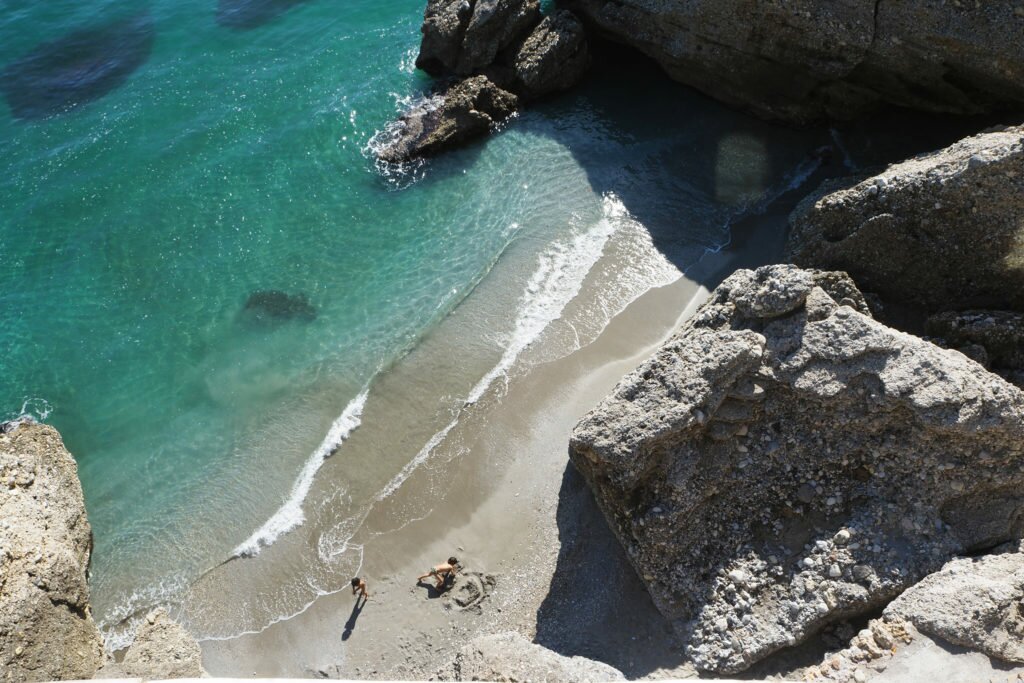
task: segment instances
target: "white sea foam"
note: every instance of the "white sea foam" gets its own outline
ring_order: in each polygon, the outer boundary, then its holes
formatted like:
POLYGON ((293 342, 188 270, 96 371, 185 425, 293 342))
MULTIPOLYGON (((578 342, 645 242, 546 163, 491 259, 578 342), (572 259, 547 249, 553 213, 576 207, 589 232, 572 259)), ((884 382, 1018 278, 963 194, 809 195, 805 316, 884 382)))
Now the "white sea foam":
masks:
POLYGON ((270 545, 283 534, 300 526, 305 520, 302 504, 312 485, 315 475, 325 461, 351 434, 361 423, 361 417, 369 389, 365 389, 349 403, 341 414, 333 423, 324 439, 307 461, 294 484, 288 498, 274 514, 244 542, 235 548, 232 557, 246 557, 258 554, 261 548, 270 545))
MULTIPOLYGON (((579 293, 586 277, 600 258, 609 239, 616 230, 616 219, 629 215, 622 203, 614 194, 609 193, 602 198, 602 218, 586 232, 579 233, 567 241, 557 241, 538 257, 538 266, 529 279, 521 297, 513 330, 500 360, 473 386, 463 404, 463 408, 479 401, 496 380, 505 377, 523 351, 536 341, 550 324, 560 318, 565 308, 579 293)), ((446 426, 432 436, 412 460, 406 464, 378 494, 376 500, 380 502, 397 491, 413 472, 424 463, 458 423, 461 410, 446 426)))
POLYGON ((137 589, 117 600, 113 608, 105 611, 102 619, 98 620, 97 626, 103 635, 105 649, 112 653, 128 647, 134 639, 136 631, 149 612, 160 606, 167 607, 178 604, 182 593, 187 587, 189 582, 181 576, 166 578, 147 587, 137 589))

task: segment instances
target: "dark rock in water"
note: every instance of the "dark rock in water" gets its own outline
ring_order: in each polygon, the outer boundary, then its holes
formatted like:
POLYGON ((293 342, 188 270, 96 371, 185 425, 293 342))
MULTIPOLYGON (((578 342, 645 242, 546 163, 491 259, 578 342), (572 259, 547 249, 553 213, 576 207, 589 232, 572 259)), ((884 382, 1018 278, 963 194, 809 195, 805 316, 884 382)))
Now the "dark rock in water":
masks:
POLYGON ((435 76, 451 74, 466 75, 481 71, 492 64, 499 52, 509 46, 536 25, 540 19, 539 0, 428 0, 421 31, 423 35, 420 51, 416 63, 417 67, 435 76))
POLYGON ((728 103, 738 105, 764 116, 800 122, 826 115, 848 119, 878 101, 936 112, 973 113, 992 110, 1002 105, 1024 105, 1024 41, 1020 38, 1024 18, 1017 2, 948 2, 941 0, 882 2, 875 0, 791 0, 787 2, 756 2, 737 0, 562 0, 562 4, 603 35, 634 47, 656 60, 671 77, 728 103))
POLYGON ((679 331, 574 428, 569 452, 660 611, 672 622, 697 668, 726 674, 740 671, 775 651, 802 642, 828 623, 876 610, 955 555, 989 548, 1024 535, 1024 393, 962 355, 890 328, 871 318, 864 300, 846 274, 768 265, 755 271, 739 270, 723 282, 679 331))
POLYGON ((455 147, 471 139, 485 135, 496 124, 514 113, 518 103, 517 96, 500 88, 484 76, 476 76, 459 82, 405 114, 385 132, 386 139, 377 144, 377 155, 383 162, 400 163, 455 147))
POLYGON ((252 293, 248 298, 244 306, 243 315, 254 322, 265 323, 273 323, 294 320, 305 322, 310 322, 316 319, 317 315, 316 309, 303 294, 292 295, 278 290, 260 290, 252 293))
POLYGON ((844 189, 825 188, 804 200, 789 218, 792 226, 787 246, 789 259, 800 266, 842 270, 850 274, 861 289, 878 294, 887 306, 891 303, 928 313, 975 308, 1024 311, 1024 235, 1021 230, 1024 207, 1024 125, 971 136, 945 149, 895 164, 873 178, 848 180, 844 189))
POLYGON ((275 19, 297 5, 301 4, 308 0, 218 0, 216 19, 218 25, 235 30, 249 30, 265 24, 275 19))
POLYGON ((513 57, 514 83, 513 88, 521 98, 529 100, 572 87, 582 78, 590 63, 590 55, 583 26, 576 16, 567 10, 560 10, 544 18, 516 50, 513 57))
POLYGON ((155 34, 152 20, 147 12, 110 23, 73 32, 52 42, 40 45, 27 55, 8 65, 0 75, 0 87, 15 119, 39 119, 69 110, 103 96, 120 85, 147 60, 151 52, 155 34))

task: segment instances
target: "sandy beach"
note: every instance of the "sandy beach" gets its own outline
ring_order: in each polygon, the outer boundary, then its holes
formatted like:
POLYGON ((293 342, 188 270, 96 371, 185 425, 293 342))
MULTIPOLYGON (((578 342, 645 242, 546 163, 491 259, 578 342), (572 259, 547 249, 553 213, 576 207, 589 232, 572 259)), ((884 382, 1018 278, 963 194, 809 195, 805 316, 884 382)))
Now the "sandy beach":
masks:
POLYGON ((785 235, 786 200, 780 200, 766 213, 749 217, 734 227, 731 247, 707 256, 675 283, 646 292, 615 317, 593 342, 560 359, 541 364, 466 410, 432 455, 432 467, 420 467, 404 482, 402 495, 387 498, 368 512, 352 545, 359 541, 359 574, 367 580, 372 597, 360 610, 345 584, 313 600, 303 612, 257 632, 225 640, 201 640, 204 662, 212 676, 294 676, 394 679, 428 678, 463 644, 477 635, 515 630, 562 654, 587 656, 614 665, 631 678, 694 676, 577 473, 569 464, 566 452, 570 430, 623 376, 647 357, 703 300, 710 288, 735 269, 773 261, 785 235), (416 577, 454 553, 466 568, 454 587, 442 595, 426 584, 416 585, 416 577), (395 521, 409 518, 409 499, 428 498, 430 511, 422 517, 394 528, 395 521))

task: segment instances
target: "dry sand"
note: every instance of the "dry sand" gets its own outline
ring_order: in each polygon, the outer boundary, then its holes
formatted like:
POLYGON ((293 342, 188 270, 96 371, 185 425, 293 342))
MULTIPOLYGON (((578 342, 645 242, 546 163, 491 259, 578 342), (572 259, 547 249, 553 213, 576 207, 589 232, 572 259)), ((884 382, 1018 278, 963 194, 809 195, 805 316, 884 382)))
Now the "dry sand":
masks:
MULTIPOLYGON (((734 269, 772 262, 781 252, 786 212, 780 208, 735 227, 733 247, 707 257, 679 281, 644 294, 616 317, 594 342, 561 359, 541 364, 510 384, 502 396, 486 398, 466 412, 440 448, 457 450, 461 456, 450 460, 445 487, 426 516, 394 530, 389 521, 403 517, 388 506, 402 505, 400 496, 372 510, 364 526, 381 530, 365 543, 361 574, 368 582, 372 598, 359 610, 349 590, 318 598, 305 612, 257 633, 227 640, 202 642, 205 668, 214 676, 416 679, 430 677, 461 645, 477 635, 514 629, 557 652, 602 660, 631 677, 688 677, 694 675, 579 477, 567 459, 568 437, 575 423, 616 385, 620 378, 646 358, 704 298, 708 290, 734 269), (454 553, 466 568, 452 589, 441 594, 426 584, 416 585, 416 577, 454 553)), ((405 485, 415 495, 418 472, 405 485)))

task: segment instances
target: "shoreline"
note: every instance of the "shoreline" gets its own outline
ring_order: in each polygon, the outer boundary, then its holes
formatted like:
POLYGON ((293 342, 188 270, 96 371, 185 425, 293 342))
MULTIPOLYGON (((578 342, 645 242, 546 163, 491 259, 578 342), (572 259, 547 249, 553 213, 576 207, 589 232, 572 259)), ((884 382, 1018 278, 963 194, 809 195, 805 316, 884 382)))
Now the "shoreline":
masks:
POLYGON ((631 676, 675 677, 695 675, 674 645, 664 623, 566 458, 569 430, 627 373, 653 352, 701 302, 715 283, 736 268, 766 263, 778 253, 785 235, 789 203, 782 197, 761 213, 736 222, 730 246, 707 255, 676 282, 647 291, 614 317, 594 341, 559 359, 536 364, 525 375, 511 379, 501 399, 485 396, 454 425, 427 466, 411 473, 405 494, 370 510, 352 542, 361 541, 358 572, 368 580, 372 598, 362 611, 354 612, 346 587, 314 599, 301 613, 255 633, 225 640, 201 640, 207 671, 220 676, 323 676, 347 678, 428 678, 465 642, 480 634, 515 630, 563 654, 580 654, 605 661, 631 676), (462 579, 484 588, 492 576, 495 584, 489 595, 462 609, 451 594, 440 596, 413 581, 426 569, 452 553, 460 557, 470 577, 462 579), (428 514, 400 524, 403 499, 436 494, 428 514), (635 634, 626 654, 616 635, 625 620, 635 634), (584 583, 590 615, 584 620, 573 606, 584 583), (567 561, 578 578, 565 582, 567 561), (445 479, 445 491, 436 496, 437 479, 445 479))

